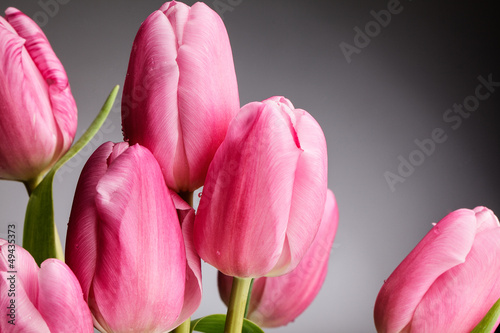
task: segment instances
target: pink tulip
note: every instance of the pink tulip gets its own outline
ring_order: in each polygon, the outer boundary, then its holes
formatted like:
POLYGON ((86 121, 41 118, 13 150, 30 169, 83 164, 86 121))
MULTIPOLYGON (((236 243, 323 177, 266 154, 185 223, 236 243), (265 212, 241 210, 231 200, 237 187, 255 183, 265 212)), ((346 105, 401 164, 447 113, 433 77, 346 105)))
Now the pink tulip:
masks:
POLYGON ((20 332, 55 333, 65 333, 69 332, 82 333, 93 333, 92 317, 90 311, 82 296, 82 290, 78 281, 67 265, 56 259, 46 259, 39 268, 30 254, 20 246, 9 244, 6 240, 0 239, 0 307, 2 311, 2 317, 0 321, 0 332, 9 333, 20 332))
POLYGON ((274 97, 262 102, 256 102, 245 105, 231 123, 226 137, 216 154, 210 166, 195 221, 194 232, 195 245, 200 257, 227 275, 245 278, 282 275, 296 267, 313 241, 319 227, 324 208, 327 188, 327 155, 325 138, 319 125, 306 111, 294 108, 290 101, 282 97, 274 97))
POLYGON ((197 308, 201 299, 201 262, 193 250, 191 230, 195 212, 174 193, 174 198, 165 185, 160 167, 150 152, 137 144, 129 147, 127 143, 114 144, 108 141, 97 149, 89 159, 82 172, 76 191, 68 229, 66 248, 67 261, 82 285, 84 298, 88 303, 93 314, 95 326, 103 332, 163 332, 171 330, 190 316, 197 308), (178 214, 176 206, 180 209, 178 214))
POLYGON ((75 136, 77 124, 77 109, 70 88, 65 70, 53 51, 44 33, 31 19, 15 8, 7 8, 6 19, 0 17, 0 179, 19 180, 29 182, 44 174, 70 147, 75 136))
MULTIPOLYGON (((312 302, 318 293, 325 279, 327 272, 329 256, 338 225, 338 208, 332 191, 328 190, 321 226, 315 239, 298 266, 290 273, 277 277, 264 277, 254 280, 247 318, 263 327, 278 327, 288 324, 301 314, 312 302)), ((219 272, 219 292, 224 303, 228 304, 232 285, 232 278, 219 272)))
POLYGON ((229 122, 239 110, 239 97, 230 44, 225 27, 220 17, 204 3, 199 2, 190 7, 184 4, 173 1, 165 3, 159 10, 152 13, 141 26, 133 44, 124 90, 122 104, 122 118, 124 137, 132 143, 138 143, 148 148, 156 158, 161 167, 168 187, 178 192, 192 191, 203 185, 209 164, 225 136, 229 122))
POLYGON ((374 315, 377 331, 386 333, 399 332, 413 332, 470 333, 500 297, 500 227, 497 217, 486 207, 477 207, 473 210, 461 209, 450 213, 432 228, 429 232, 402 262, 385 282, 378 295, 375 306, 374 315))

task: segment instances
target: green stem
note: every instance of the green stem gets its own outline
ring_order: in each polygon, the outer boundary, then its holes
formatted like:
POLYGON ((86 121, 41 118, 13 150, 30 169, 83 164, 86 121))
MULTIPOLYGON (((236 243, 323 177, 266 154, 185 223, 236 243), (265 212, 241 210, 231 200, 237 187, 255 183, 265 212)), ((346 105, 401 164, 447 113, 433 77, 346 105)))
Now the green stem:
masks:
POLYGON ((231 293, 230 300, 227 313, 225 326, 224 333, 241 333, 242 329, 244 316, 247 303, 248 294, 252 279, 250 278, 240 278, 234 277, 232 287, 231 293))
POLYGON ((31 195, 34 190, 40 183, 43 179, 44 178, 43 175, 38 175, 38 176, 32 179, 25 182, 24 183, 25 186, 29 196, 31 196, 31 195))
POLYGON ((195 192, 180 192, 179 195, 182 199, 188 203, 192 208, 193 206, 193 193, 195 192))
POLYGON ((172 331, 172 333, 190 333, 191 325, 191 321, 189 317, 186 321, 185 321, 179 326, 172 331))

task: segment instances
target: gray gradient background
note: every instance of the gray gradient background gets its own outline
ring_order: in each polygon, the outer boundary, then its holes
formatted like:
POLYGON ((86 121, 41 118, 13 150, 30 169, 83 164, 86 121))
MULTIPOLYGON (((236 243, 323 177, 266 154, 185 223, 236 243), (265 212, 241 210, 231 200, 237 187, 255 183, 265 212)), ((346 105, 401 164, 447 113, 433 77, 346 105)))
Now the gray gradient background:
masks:
MULTIPOLYGON (((231 39, 242 104, 276 95, 285 95, 298 107, 308 110, 320 123, 326 135, 329 157, 329 186, 336 194, 340 210, 340 224, 330 259, 329 273, 321 291, 313 303, 293 324, 270 332, 374 332, 372 315, 375 298, 384 280, 435 223, 452 210, 484 205, 500 213, 500 181, 498 169, 500 86, 456 131, 443 121, 444 111, 473 93, 478 83, 477 77, 492 74, 494 81, 500 81, 499 21, 492 1, 479 2, 467 1, 434 3, 430 1, 401 0, 402 12, 393 16, 391 21, 348 65, 339 47, 340 42, 353 43, 355 25, 362 28, 372 18, 369 11, 386 9, 388 1, 244 1, 223 15, 231 39), (417 148, 413 140, 429 138, 434 128, 443 128, 448 138, 402 183, 397 183, 393 193, 383 177, 385 171, 397 172, 399 154, 406 157, 417 148)), ((123 85, 132 42, 142 21, 162 4, 162 0, 134 1, 98 1, 66 0, 43 28, 67 71, 79 111, 78 138, 88 126, 115 84, 123 85)), ((93 150, 103 141, 121 141, 119 105, 115 106, 105 127, 93 142, 56 176, 55 191, 56 218, 63 243, 75 186, 81 169, 93 150)), ((22 184, 2 180, 0 184, 1 233, 5 234, 8 223, 22 224, 27 197, 22 184)), ((204 299, 195 317, 226 311, 217 293, 214 270, 204 265, 204 299)), ((37 1, 1 0, 1 10, 14 5, 31 17, 44 10, 37 1)), ((17 235, 19 244, 23 236, 19 230, 17 235)))

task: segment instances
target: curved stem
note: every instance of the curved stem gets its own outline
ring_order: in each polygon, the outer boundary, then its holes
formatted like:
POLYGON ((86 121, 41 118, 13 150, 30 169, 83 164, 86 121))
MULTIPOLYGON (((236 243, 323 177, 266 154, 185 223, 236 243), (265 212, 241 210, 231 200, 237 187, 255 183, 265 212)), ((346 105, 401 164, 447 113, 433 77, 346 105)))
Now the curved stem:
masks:
POLYGON ((248 294, 252 279, 250 278, 240 278, 234 277, 232 287, 231 293, 230 300, 227 313, 225 326, 224 333, 241 333, 242 329, 245 312, 247 301, 248 294))

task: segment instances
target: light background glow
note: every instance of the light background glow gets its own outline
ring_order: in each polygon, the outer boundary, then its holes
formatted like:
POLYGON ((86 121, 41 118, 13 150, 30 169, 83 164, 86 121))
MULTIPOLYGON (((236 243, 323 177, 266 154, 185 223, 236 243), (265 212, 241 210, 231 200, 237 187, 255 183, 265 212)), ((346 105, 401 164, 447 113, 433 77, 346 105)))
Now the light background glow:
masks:
MULTIPOLYGON (((474 93, 480 75, 500 82, 499 20, 492 1, 480 2, 466 1, 439 3, 415 0, 402 0, 399 5, 402 9, 358 54, 353 54, 351 63, 347 62, 339 46, 342 41, 354 45, 355 28, 374 20, 369 11, 379 12, 395 1, 350 1, 220 0, 238 5, 224 13, 224 20, 231 40, 242 105, 274 95, 284 95, 298 107, 308 110, 320 123, 327 139, 329 156, 329 186, 336 194, 340 211, 340 224, 330 259, 329 273, 320 293, 311 306, 292 324, 269 332, 374 332, 372 313, 376 296, 384 280, 435 223, 452 210, 485 205, 500 214, 499 142, 500 86, 455 131, 442 119, 445 111, 474 93), (414 141, 429 138, 434 128, 443 128, 448 138, 402 183, 397 183, 393 193, 384 177, 384 171, 397 172, 399 154, 406 158, 417 148, 414 141)), ((43 29, 67 71, 79 111, 78 138, 87 128, 115 84, 123 85, 133 39, 142 21, 162 4, 161 0, 133 1, 103 1, 61 0, 56 14, 54 6, 48 11, 40 5, 48 1, 2 0, 0 8, 17 7, 31 17, 47 18, 43 29)), ((120 109, 117 103, 107 124, 94 141, 58 174, 54 185, 56 220, 63 243, 75 188, 82 167, 94 149, 105 141, 121 141, 120 109)), ((21 229, 27 197, 23 184, 3 180, 0 184, 0 233, 5 234, 9 223, 17 223, 21 229)), ((218 296, 214 269, 204 265, 204 299, 195 317, 226 311, 218 296)), ((16 236, 20 244, 23 235, 20 231, 16 236)), ((207 2, 214 9, 214 0, 207 2)))

